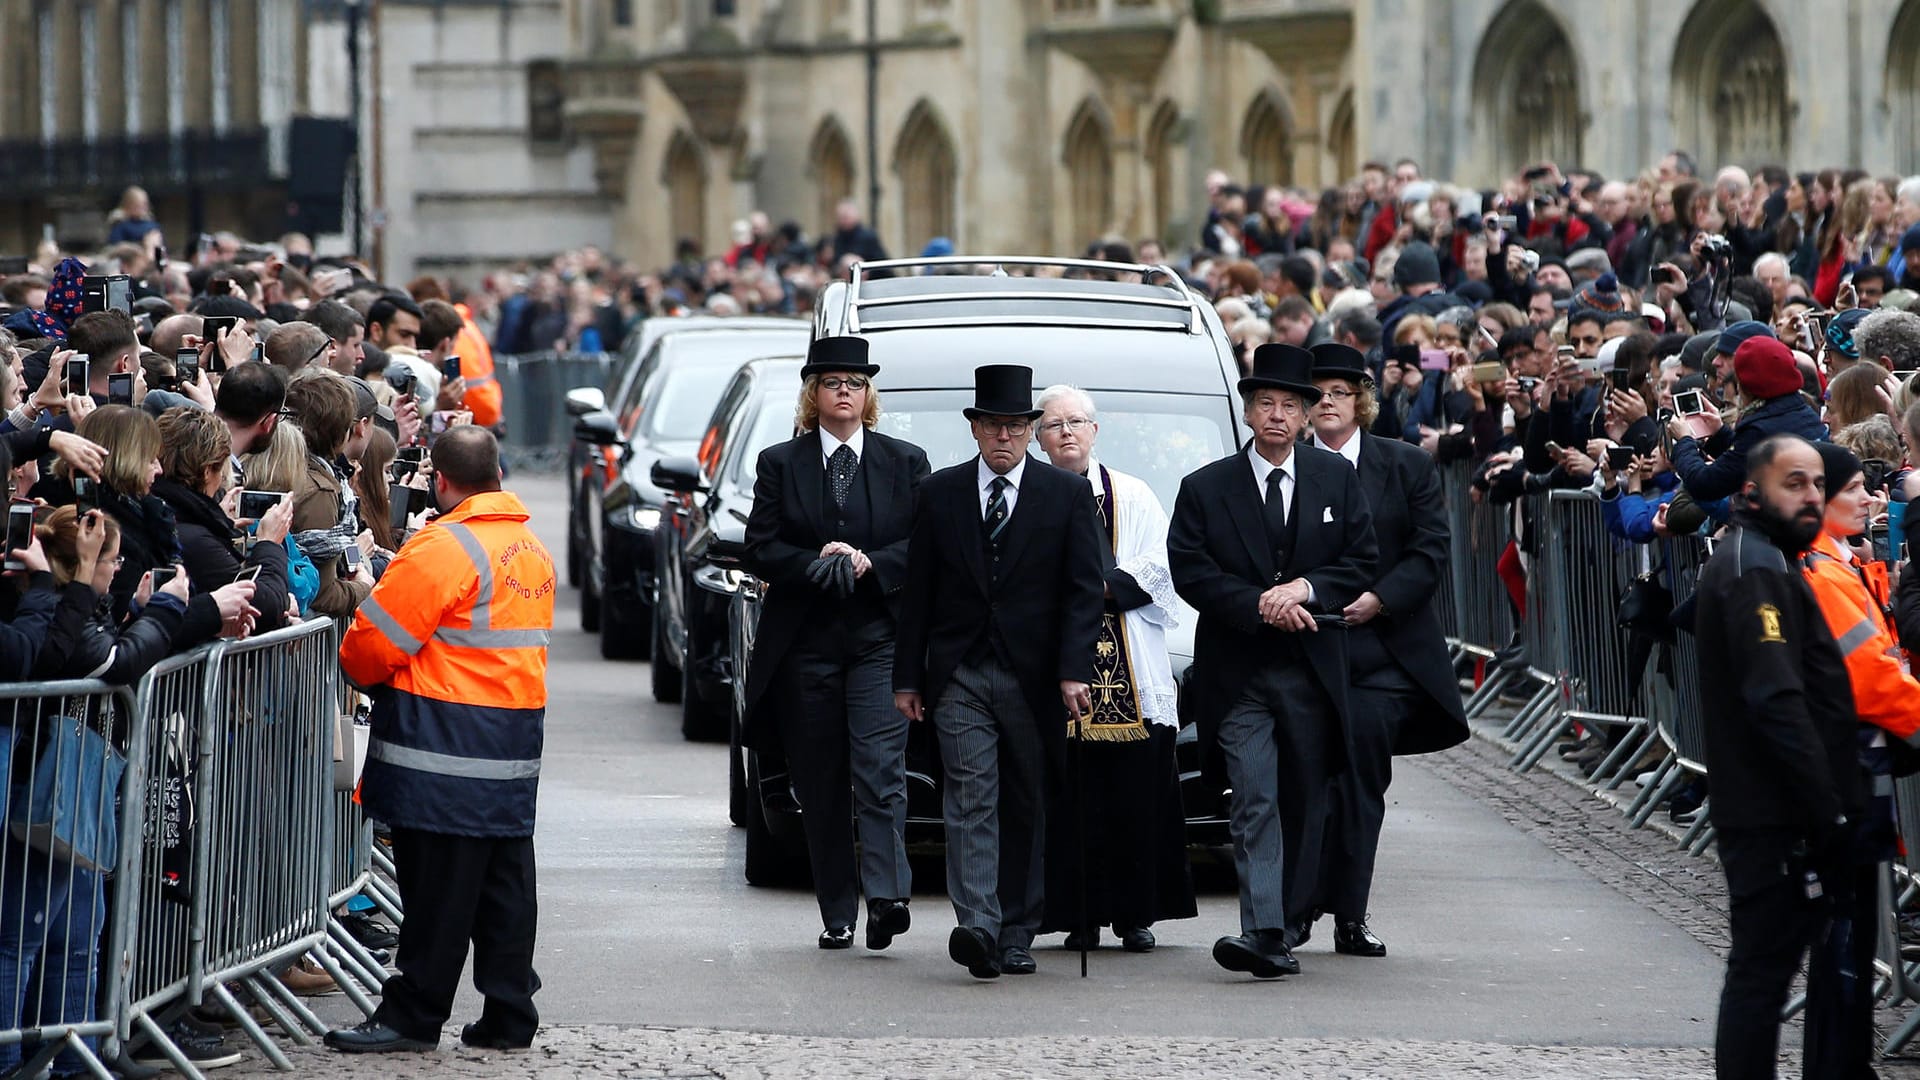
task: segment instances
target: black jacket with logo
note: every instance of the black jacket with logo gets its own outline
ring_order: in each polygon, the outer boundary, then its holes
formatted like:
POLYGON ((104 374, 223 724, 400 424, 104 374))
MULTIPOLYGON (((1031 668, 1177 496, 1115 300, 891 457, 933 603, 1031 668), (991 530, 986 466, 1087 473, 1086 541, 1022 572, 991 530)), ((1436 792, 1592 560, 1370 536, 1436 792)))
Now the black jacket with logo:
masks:
POLYGON ((1712 784, 1711 818, 1716 828, 1786 828, 1800 830, 1816 842, 1832 836, 1839 817, 1857 818, 1865 809, 1868 785, 1857 751, 1854 701, 1844 660, 1799 566, 1749 521, 1739 517, 1700 575, 1697 588, 1696 631, 1707 762, 1712 784))

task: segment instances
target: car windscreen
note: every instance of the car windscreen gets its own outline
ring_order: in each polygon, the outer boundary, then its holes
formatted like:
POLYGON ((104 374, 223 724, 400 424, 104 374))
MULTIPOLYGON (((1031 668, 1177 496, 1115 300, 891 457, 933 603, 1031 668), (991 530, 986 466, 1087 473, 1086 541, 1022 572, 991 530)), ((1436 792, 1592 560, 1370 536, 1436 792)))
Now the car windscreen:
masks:
POLYGON ((805 330, 792 334, 713 332, 687 335, 687 340, 672 343, 675 347, 671 362, 652 380, 656 385, 649 388, 641 422, 642 433, 648 442, 696 441, 701 438, 732 376, 742 364, 759 357, 792 352, 805 347, 805 330))
POLYGON ((766 391, 758 404, 751 428, 744 442, 739 444, 732 469, 732 483, 742 489, 751 489, 757 478, 757 464, 760 453, 767 448, 793 437, 795 430, 795 410, 796 390, 790 386, 766 391))
MULTIPOLYGON (((1193 395, 1094 391, 1098 424, 1094 456, 1111 468, 1139 477, 1149 484, 1169 513, 1183 476, 1228 453, 1232 413, 1227 398, 1193 395)), ((883 395, 879 431, 918 444, 928 455, 931 467, 936 470, 967 460, 978 452, 962 409, 971 403, 971 391, 903 391, 883 395)), ((1036 438, 1030 445, 1030 453, 1045 461, 1036 438)))

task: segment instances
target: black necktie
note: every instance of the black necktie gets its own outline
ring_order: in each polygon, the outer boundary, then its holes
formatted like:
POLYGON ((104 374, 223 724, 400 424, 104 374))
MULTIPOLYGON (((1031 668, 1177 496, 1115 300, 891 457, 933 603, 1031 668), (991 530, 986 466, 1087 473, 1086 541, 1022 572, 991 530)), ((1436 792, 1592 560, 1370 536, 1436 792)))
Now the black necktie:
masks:
POLYGON ((1287 512, 1281 486, 1284 474, 1276 467, 1267 475, 1264 517, 1269 537, 1276 547, 1284 545, 1286 536, 1287 512))
POLYGON ((843 444, 829 457, 828 468, 834 502, 841 508, 845 507, 858 464, 858 458, 848 445, 843 444))
POLYGON ((997 545, 1007 524, 1009 513, 1005 493, 1010 484, 1004 476, 996 476, 990 483, 988 500, 983 521, 989 541, 997 545))

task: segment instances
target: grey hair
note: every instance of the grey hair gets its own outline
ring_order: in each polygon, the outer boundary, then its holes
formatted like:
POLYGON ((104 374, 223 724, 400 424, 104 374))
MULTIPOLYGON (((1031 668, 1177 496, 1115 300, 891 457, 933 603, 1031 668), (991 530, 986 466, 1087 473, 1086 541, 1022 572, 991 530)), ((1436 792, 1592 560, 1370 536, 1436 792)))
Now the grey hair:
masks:
POLYGON ((1753 267, 1757 277, 1757 272, 1763 264, 1768 265, 1777 265, 1791 277, 1790 264, 1786 257, 1778 252, 1767 252, 1756 259, 1753 267))
POLYGON ((1876 311, 1862 320, 1854 330, 1854 339, 1863 360, 1877 362, 1883 357, 1888 359, 1895 370, 1907 371, 1920 366, 1920 315, 1896 310, 1876 311))
POLYGON ((1038 397, 1035 407, 1043 411, 1049 408, 1053 403, 1061 401, 1073 402, 1082 406, 1088 420, 1097 420, 1097 412, 1095 404, 1091 396, 1079 388, 1068 384, 1055 384, 1044 389, 1038 397))
POLYGON ((1920 206, 1920 175, 1906 177, 1899 184, 1896 190, 1896 199, 1905 201, 1913 205, 1920 206))

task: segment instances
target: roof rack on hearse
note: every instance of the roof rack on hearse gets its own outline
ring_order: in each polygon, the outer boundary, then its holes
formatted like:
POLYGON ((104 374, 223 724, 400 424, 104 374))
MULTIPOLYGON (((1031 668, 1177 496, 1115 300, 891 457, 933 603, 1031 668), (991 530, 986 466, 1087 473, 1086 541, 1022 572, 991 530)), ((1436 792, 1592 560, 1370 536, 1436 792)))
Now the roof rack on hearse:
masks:
POLYGON ((817 315, 816 336, 928 327, 982 325, 1047 325, 1204 333, 1203 301, 1176 272, 1165 266, 1063 258, 955 256, 870 262, 855 265, 838 304, 825 294, 817 315), (1061 276, 1033 276, 1035 271, 1056 272, 1061 276))

